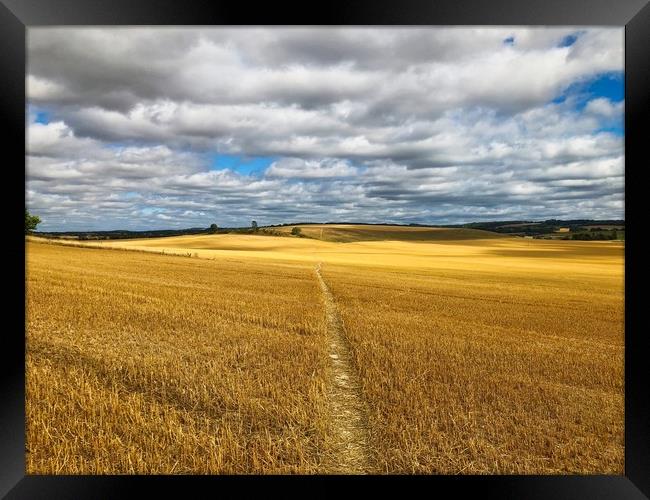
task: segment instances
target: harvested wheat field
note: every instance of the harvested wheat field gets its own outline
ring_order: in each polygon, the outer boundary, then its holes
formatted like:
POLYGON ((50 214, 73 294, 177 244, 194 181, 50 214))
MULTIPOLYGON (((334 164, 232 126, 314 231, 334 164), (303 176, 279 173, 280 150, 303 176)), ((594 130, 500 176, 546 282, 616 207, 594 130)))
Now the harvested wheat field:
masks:
POLYGON ((142 253, 63 247, 29 242, 27 250, 27 470, 32 473, 316 473, 327 450, 323 402, 327 359, 324 342, 324 319, 319 303, 319 289, 310 267, 214 261, 142 253))
POLYGON ((30 237, 27 246, 27 469, 29 473, 381 473, 494 474, 623 473, 624 243, 615 242, 543 241, 500 236, 482 231, 343 225, 332 227, 303 226, 305 238, 223 234, 53 245, 30 237))

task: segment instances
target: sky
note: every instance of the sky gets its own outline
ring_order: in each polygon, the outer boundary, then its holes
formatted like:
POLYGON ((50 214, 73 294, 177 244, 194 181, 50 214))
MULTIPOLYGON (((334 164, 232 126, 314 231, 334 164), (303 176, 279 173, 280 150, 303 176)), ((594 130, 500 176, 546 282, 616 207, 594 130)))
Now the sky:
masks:
POLYGON ((208 227, 212 222, 224 227, 287 223, 336 221, 447 224, 494 220, 541 220, 551 218, 624 218, 623 29, 580 27, 308 28, 29 28, 27 37, 26 196, 28 210, 42 218, 38 230, 55 231, 208 227))

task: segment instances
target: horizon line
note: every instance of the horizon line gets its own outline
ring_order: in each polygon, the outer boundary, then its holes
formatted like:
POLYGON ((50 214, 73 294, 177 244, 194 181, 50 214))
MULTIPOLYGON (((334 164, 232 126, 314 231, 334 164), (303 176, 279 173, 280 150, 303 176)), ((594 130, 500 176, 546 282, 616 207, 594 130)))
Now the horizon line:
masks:
MULTIPOLYGON (((514 223, 540 223, 549 221, 566 222, 566 223, 579 221, 592 222, 620 222, 625 223, 625 219, 609 218, 601 218, 597 219, 589 218, 561 219, 555 218, 548 218, 544 219, 503 219, 463 222, 448 224, 416 223, 417 222, 402 223, 380 222, 336 221, 319 222, 309 221, 302 221, 285 223, 258 225, 259 228, 283 227, 301 225, 368 225, 403 226, 436 227, 455 227, 473 224, 514 223)), ((61 230, 50 230, 32 231, 32 234, 43 233, 91 233, 114 232, 128 232, 132 233, 145 232, 179 231, 200 230, 211 229, 209 224, 207 227, 198 226, 179 228, 143 229, 127 229, 121 228, 115 229, 61 230)), ((218 226, 218 229, 244 229, 252 227, 251 226, 218 226)))

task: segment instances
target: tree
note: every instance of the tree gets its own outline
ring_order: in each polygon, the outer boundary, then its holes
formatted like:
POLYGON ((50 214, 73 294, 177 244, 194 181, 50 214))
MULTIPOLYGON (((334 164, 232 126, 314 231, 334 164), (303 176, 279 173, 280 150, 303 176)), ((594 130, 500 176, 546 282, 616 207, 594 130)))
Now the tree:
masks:
POLYGON ((258 229, 258 225, 256 221, 254 219, 251 224, 252 229, 255 231, 259 230, 258 229))
POLYGON ((35 230, 38 224, 41 223, 41 219, 38 216, 34 215, 30 215, 30 214, 26 208, 25 210, 25 232, 26 234, 35 230))
POLYGON ((301 234, 301 228, 297 227, 293 227, 291 231, 291 234, 296 236, 300 236, 301 234))
POLYGON ((212 225, 211 223, 209 230, 210 228, 211 233, 216 234, 218 230, 218 225, 213 223, 212 225))

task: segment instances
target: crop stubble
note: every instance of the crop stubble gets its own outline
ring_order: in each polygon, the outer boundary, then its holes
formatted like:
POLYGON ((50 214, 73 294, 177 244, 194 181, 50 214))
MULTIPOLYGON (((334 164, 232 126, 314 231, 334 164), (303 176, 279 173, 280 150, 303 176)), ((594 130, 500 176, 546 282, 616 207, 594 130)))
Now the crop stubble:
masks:
MULTIPOLYGON (((276 254, 293 260, 280 263, 270 251, 257 252, 259 260, 233 250, 212 254, 224 237, 203 253, 216 261, 123 251, 75 248, 29 242, 27 254, 27 467, 29 473, 326 473, 333 453, 340 453, 328 398, 332 367, 328 354, 326 302, 313 271, 313 258, 298 247, 276 254)), ((373 241, 369 243, 322 244, 323 273, 341 318, 367 410, 367 454, 374 471, 389 473, 623 473, 623 246, 576 242, 528 242, 496 239, 430 244, 373 241)), ((234 239, 236 246, 245 246, 250 238, 234 239)))

